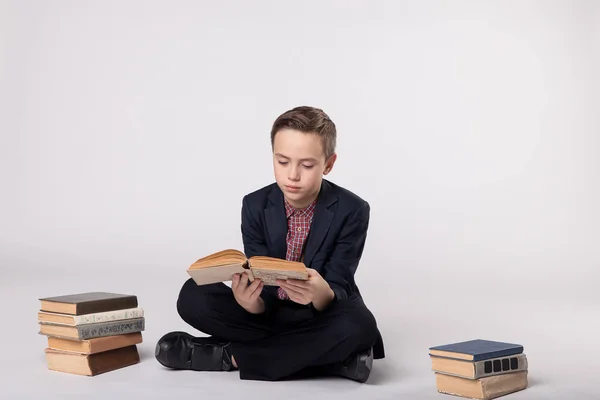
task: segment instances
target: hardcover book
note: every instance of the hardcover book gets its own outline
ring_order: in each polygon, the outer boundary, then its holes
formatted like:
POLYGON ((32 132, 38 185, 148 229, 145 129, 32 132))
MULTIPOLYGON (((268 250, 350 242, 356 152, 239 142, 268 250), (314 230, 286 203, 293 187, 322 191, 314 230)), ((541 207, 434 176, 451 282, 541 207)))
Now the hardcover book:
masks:
POLYGON ((513 373, 482 378, 473 380, 449 375, 436 373, 436 383, 438 392, 472 399, 489 400, 522 390, 528 387, 527 371, 523 371, 513 373))
POLYGON ((200 259, 193 263, 187 270, 188 274, 193 278, 197 285, 202 285, 227 281, 231 281, 234 274, 246 272, 251 282, 256 278, 260 279, 265 285, 276 286, 276 279, 291 279, 308 280, 308 272, 306 266, 301 262, 297 262, 265 256, 255 256, 248 258, 242 252, 232 249, 227 249, 210 255, 200 259))
POLYGON ((74 326, 102 322, 139 318, 144 316, 143 308, 134 308, 110 311, 79 315, 74 315, 58 313, 54 313, 43 311, 38 311, 38 321, 52 323, 68 325, 74 326))
POLYGON ((455 343, 432 347, 430 349, 430 355, 434 356, 458 359, 472 361, 478 361, 492 358, 503 357, 522 353, 524 349, 522 345, 509 343, 486 340, 478 339, 468 341, 455 343))
POLYGON ((121 348, 93 354, 81 354, 65 352, 48 348, 45 350, 48 369, 60 372, 70 373, 80 375, 93 376, 112 371, 139 363, 140 359, 136 345, 121 348))
POLYGON ((131 333, 140 332, 145 329, 145 317, 133 319, 103 322, 91 324, 72 326, 50 323, 40 323, 40 334, 50 336, 75 339, 87 339, 106 336, 121 335, 131 333))
POLYGON ((49 336, 48 338, 48 348, 59 351, 86 354, 93 354, 103 352, 133 345, 141 344, 143 340, 141 332, 134 333, 108 336, 80 340, 74 339, 68 339, 49 336))
POLYGON ((41 298, 41 311, 56 313, 75 315, 79 315, 111 311, 138 307, 137 297, 133 295, 103 292, 88 292, 83 293, 41 298))
POLYGON ((474 361, 461 360, 443 357, 431 356, 432 370, 436 372, 458 376, 470 379, 477 379, 482 377, 491 376, 527 370, 528 366, 527 357, 522 353, 515 355, 472 362, 474 361))

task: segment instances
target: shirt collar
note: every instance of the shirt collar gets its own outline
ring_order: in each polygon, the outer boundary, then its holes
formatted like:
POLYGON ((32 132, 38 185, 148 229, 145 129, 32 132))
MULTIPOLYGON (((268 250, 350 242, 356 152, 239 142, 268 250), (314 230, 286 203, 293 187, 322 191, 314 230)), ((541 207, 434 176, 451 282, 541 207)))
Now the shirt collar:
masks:
POLYGON ((286 218, 288 218, 296 213, 301 216, 311 216, 314 212, 314 211, 317 201, 316 199, 310 204, 306 207, 301 209, 298 209, 292 206, 284 196, 284 202, 286 214, 286 218))

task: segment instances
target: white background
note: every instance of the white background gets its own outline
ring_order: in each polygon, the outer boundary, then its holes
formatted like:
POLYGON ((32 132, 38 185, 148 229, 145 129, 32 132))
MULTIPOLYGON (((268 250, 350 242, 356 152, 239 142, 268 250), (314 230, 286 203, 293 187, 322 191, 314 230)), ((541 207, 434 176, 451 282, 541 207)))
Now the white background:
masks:
POLYGON ((0 1, 0 280, 4 357, 0 377, 2 393, 11 397, 98 394, 164 396, 218 393, 232 398, 299 397, 317 394, 334 397, 439 399, 427 354, 429 346, 477 338, 523 343, 529 359, 531 386, 511 399, 593 398, 592 381, 599 372, 600 252, 600 3, 595 1, 250 1, 0 1), (241 249, 240 212, 242 195, 273 182, 269 136, 271 124, 279 114, 299 104, 323 108, 338 127, 338 161, 329 179, 357 193, 372 205, 371 226, 357 281, 383 332, 388 358, 377 362, 368 386, 338 379, 274 384, 240 381, 237 375, 165 372, 153 358, 154 343, 166 332, 179 329, 194 332, 176 315, 175 300, 190 263, 211 252, 230 247, 241 249), (44 358, 45 338, 37 334, 38 297, 89 291, 116 291, 136 294, 148 317, 140 365, 89 379, 47 371, 44 358))

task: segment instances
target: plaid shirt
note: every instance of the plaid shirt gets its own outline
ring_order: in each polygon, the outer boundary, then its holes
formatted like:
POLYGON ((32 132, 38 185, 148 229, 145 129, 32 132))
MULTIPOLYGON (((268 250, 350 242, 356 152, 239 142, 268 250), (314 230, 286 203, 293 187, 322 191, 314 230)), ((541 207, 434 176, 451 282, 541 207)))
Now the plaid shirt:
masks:
MULTIPOLYGON (((288 225, 288 229, 286 239, 287 246, 286 259, 292 261, 301 261, 303 254, 303 248, 307 237, 309 233, 316 205, 316 200, 314 201, 308 206, 302 209, 296 209, 284 199, 285 208, 288 225)), ((289 299, 284 290, 279 287, 277 292, 280 299, 289 299)))

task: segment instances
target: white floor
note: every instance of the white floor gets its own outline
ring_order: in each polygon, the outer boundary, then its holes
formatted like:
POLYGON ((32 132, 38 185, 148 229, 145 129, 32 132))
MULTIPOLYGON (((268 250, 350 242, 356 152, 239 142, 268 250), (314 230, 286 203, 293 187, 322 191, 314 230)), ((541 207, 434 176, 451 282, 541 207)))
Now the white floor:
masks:
POLYGON ((374 281, 363 279, 362 289, 370 307, 376 315, 386 343, 387 358, 375 362, 374 370, 367 385, 341 379, 323 379, 272 383, 240 380, 237 372, 221 373, 175 372, 164 369, 154 360, 153 351, 157 339, 167 331, 181 329, 191 331, 179 318, 175 310, 175 301, 180 284, 187 278, 182 268, 171 267, 148 269, 151 273, 143 274, 144 268, 88 268, 85 274, 68 259, 44 257, 34 251, 20 256, 7 254, 1 259, 0 304, 3 317, 2 330, 3 358, 0 368, 0 398, 34 398, 145 398, 296 399, 311 397, 349 399, 445 399, 451 397, 437 393, 427 354, 429 346, 479 337, 523 343, 530 365, 530 388, 506 397, 512 399, 600 399, 600 392, 594 389, 599 372, 598 341, 600 337, 598 303, 591 294, 580 296, 580 303, 554 293, 537 291, 535 297, 522 294, 518 300, 501 302, 492 289, 489 305, 472 303, 477 293, 465 290, 468 285, 455 283, 451 291, 444 282, 437 282, 426 275, 412 272, 412 281, 400 285, 397 291, 390 291, 388 283, 383 283, 385 290, 379 290, 374 281), (141 364, 91 378, 47 371, 44 357, 45 337, 38 334, 36 316, 40 297, 91 290, 100 290, 135 293, 146 313, 148 323, 140 349, 141 364))

